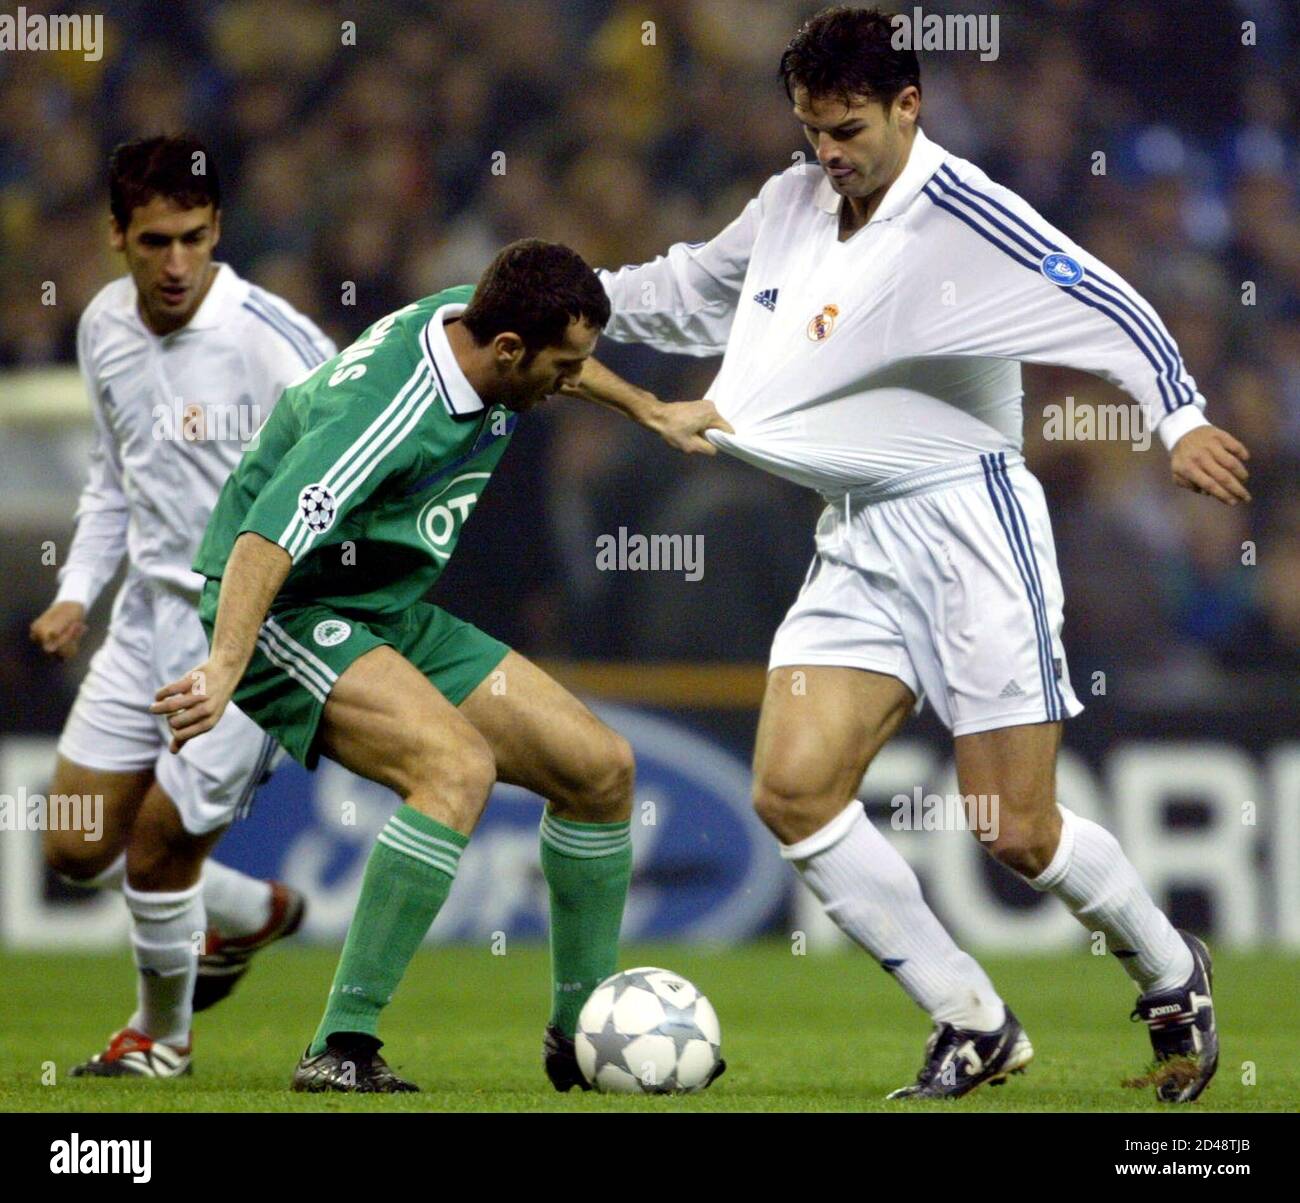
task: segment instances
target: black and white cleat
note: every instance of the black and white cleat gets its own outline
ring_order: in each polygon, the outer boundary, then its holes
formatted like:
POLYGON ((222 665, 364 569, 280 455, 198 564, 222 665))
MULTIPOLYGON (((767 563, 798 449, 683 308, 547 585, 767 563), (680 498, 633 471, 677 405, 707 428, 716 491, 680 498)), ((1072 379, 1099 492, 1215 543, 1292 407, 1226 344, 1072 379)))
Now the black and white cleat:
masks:
POLYGON ((191 1056, 192 1042, 180 1049, 153 1039, 129 1027, 114 1034, 105 1052, 95 1054, 86 1062, 71 1068, 70 1077, 104 1077, 175 1078, 190 1075, 192 1068, 191 1056))
POLYGON ((1002 1085, 1009 1075, 1022 1073, 1035 1054, 1033 1048, 1019 1021, 1007 1007, 1003 1026, 991 1033, 958 1029, 947 1023, 936 1026, 926 1046, 926 1059, 914 1083, 891 1092, 888 1099, 922 1099, 959 1098, 982 1085, 1002 1085))
POLYGON ((291 1089, 296 1092, 390 1093, 419 1092, 419 1087, 394 1073, 377 1051, 382 1043, 374 1038, 357 1035, 328 1045, 322 1052, 314 1056, 305 1051, 291 1079, 291 1089))
POLYGON ((1141 995, 1130 1017, 1147 1023, 1155 1060, 1151 1072, 1125 1082, 1130 1087, 1154 1086, 1157 1099, 1164 1102, 1181 1103, 1194 1101, 1204 1090, 1217 1070, 1219 1046, 1212 992, 1212 960, 1202 940, 1180 929, 1179 933, 1191 952, 1194 965, 1190 978, 1179 988, 1141 995))

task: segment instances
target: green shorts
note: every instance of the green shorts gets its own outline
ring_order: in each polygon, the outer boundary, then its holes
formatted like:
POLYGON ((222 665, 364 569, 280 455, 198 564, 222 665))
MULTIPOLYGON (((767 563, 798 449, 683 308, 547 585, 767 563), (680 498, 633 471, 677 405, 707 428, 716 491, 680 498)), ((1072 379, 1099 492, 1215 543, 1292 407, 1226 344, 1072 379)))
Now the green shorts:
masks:
MULTIPOLYGON (((379 646, 389 645, 415 666, 448 701, 457 706, 497 667, 510 650, 508 646, 433 604, 420 602, 396 619, 384 620, 341 613, 322 605, 309 605, 272 609, 259 634, 253 656, 232 700, 297 760, 311 770, 318 763, 317 733, 326 698, 339 676, 362 655, 379 646)), ((199 616, 211 644, 221 582, 209 579, 200 597, 199 616)))

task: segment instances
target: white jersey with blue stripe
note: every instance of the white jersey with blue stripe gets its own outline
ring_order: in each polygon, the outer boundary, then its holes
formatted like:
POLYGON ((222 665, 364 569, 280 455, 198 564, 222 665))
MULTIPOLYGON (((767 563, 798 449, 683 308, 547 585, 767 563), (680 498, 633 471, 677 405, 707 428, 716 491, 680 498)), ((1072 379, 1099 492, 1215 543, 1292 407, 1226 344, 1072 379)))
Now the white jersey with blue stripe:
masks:
POLYGON ((770 179, 735 221, 708 243, 676 245, 651 263, 599 273, 614 308, 606 335, 672 352, 725 357, 707 394, 737 433, 708 435, 718 446, 753 464, 834 497, 939 467, 1021 449, 1021 361, 1064 366, 1096 373, 1130 393, 1169 449, 1193 426, 1205 424, 1204 402, 1163 322, 1132 287, 973 164, 949 154, 918 129, 907 164, 868 223, 843 242, 839 241, 839 197, 817 164, 796 166, 770 179))
POLYGON ((96 295, 80 318, 77 339, 78 362, 90 398, 94 430, 89 477, 78 504, 75 536, 61 570, 58 598, 91 605, 127 553, 132 574, 196 602, 204 580, 190 566, 221 487, 286 387, 336 353, 331 340, 286 302, 240 278, 228 265, 219 264, 210 289, 188 324, 162 337, 149 330, 139 314, 136 287, 128 275, 109 284, 96 295))

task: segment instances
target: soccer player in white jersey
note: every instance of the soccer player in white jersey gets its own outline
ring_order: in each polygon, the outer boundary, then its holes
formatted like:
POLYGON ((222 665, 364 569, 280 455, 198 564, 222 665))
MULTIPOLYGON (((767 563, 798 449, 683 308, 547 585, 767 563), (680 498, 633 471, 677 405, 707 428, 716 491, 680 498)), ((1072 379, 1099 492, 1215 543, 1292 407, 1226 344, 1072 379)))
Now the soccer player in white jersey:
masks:
POLYGON ((129 563, 102 647, 96 652, 62 734, 51 793, 103 798, 103 838, 89 843, 80 830, 47 832, 46 861, 64 876, 86 886, 122 889, 133 920, 132 940, 138 973, 138 1008, 105 1050, 72 1071, 74 1075, 172 1077, 191 1071, 191 1014, 227 996, 257 950, 297 929, 305 906, 298 892, 206 860, 207 854, 273 766, 274 744, 234 706, 207 739, 171 756, 169 728, 149 711, 157 689, 207 654, 196 605, 203 580, 189 568, 218 492, 284 387, 334 353, 332 342, 284 301, 246 282, 212 257, 220 234, 220 196, 215 167, 202 144, 190 137, 155 137, 118 146, 110 165, 111 240, 130 273, 102 288, 81 317, 77 339, 78 361, 91 400, 95 429, 89 478, 80 498, 75 535, 61 570, 56 600, 31 626, 31 636, 47 653, 65 658, 75 655, 95 599, 126 556, 129 563))
MULTIPOLYGON (((891 46, 891 18, 872 9, 826 9, 797 32, 781 60, 782 80, 818 161, 772 177, 734 222, 708 243, 676 245, 653 262, 601 275, 614 309, 606 334, 669 351, 726 356, 707 397, 726 421, 707 436, 738 458, 819 491, 826 500, 807 581, 775 637, 755 750, 755 808, 832 919, 886 968, 936 1024, 919 1078, 890 1097, 957 1096, 1023 1069, 1033 1056, 1029 1039, 980 966, 957 946, 924 902, 914 873, 868 819, 854 797, 871 759, 925 697, 952 732, 961 793, 998 799, 999 833, 983 846, 1036 889, 1055 894, 1088 929, 1100 932, 1140 991, 1134 1014, 1148 1023, 1156 1060, 1147 1080, 1167 1102, 1195 1099, 1215 1071, 1218 1046, 1205 945, 1169 924, 1109 831, 1055 803, 1055 764, 1063 720, 1083 710, 1070 684, 1061 638, 1062 594, 1044 493, 1021 459, 1021 361, 1094 371, 1129 392, 1171 455, 1174 482, 1232 505, 1248 500, 1245 447, 1204 418, 1204 402, 1156 312, 1128 284, 977 167, 946 152, 920 130, 921 92, 916 54, 891 46)), ((656 399, 592 367, 579 388, 649 424, 660 419, 656 399)))

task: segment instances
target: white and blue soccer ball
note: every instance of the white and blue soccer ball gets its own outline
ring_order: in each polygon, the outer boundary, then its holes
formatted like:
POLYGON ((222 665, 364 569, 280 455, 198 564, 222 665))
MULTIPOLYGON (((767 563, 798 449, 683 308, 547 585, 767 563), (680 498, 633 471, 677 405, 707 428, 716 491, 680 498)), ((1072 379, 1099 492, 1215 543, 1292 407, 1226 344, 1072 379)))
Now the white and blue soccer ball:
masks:
POLYGON ((708 1086, 720 1059, 721 1031, 717 1014, 707 998, 689 980, 667 970, 643 966, 616 974, 600 983, 581 1010, 575 1035, 576 1057, 584 1077, 598 1091, 607 1093, 646 1094, 690 1093, 708 1086))

